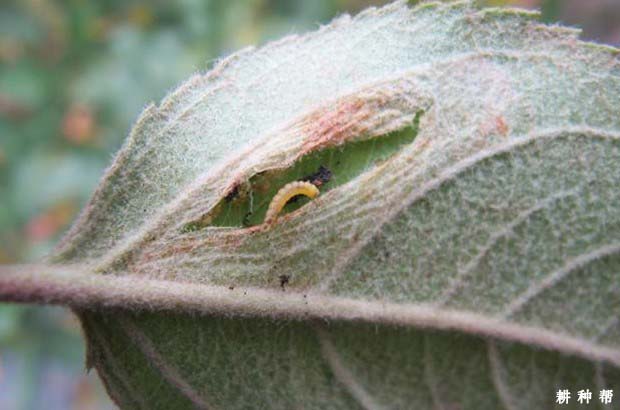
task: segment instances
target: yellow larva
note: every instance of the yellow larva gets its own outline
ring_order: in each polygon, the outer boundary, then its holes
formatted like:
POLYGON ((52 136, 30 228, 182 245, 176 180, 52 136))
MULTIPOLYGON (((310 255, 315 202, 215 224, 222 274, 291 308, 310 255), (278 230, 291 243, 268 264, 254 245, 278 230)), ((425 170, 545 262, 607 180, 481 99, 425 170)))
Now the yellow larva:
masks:
POLYGON ((294 181, 281 188, 273 198, 270 204, 265 217, 265 223, 269 224, 275 221, 279 213, 290 199, 298 195, 303 195, 312 199, 319 195, 319 190, 314 184, 304 181, 294 181))

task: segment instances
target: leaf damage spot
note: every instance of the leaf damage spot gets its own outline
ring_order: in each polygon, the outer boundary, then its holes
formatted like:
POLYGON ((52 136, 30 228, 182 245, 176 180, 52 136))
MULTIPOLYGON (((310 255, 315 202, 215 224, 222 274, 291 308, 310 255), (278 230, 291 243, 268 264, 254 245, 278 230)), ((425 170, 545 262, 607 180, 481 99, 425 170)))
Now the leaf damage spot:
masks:
POLYGON ((336 146, 341 145, 353 137, 364 134, 367 129, 362 124, 374 114, 368 102, 358 97, 349 98, 337 102, 335 107, 328 107, 321 109, 309 116, 305 123, 305 133, 307 136, 302 148, 303 153, 306 153, 330 146, 336 146))
MULTIPOLYGON (((312 146, 316 150, 301 156, 297 161, 287 168, 266 170, 258 172, 248 178, 238 178, 229 186, 221 200, 211 211, 200 219, 186 224, 182 230, 183 234, 195 232, 208 226, 221 227, 244 227, 246 235, 252 232, 247 230, 262 225, 267 220, 272 220, 276 213, 272 212, 268 219, 269 206, 281 187, 293 182, 306 182, 318 188, 323 192, 337 188, 386 160, 414 140, 418 131, 420 118, 425 111, 418 111, 411 122, 398 130, 363 139, 364 126, 353 125, 367 116, 371 108, 384 103, 383 98, 349 99, 338 102, 336 112, 323 119, 323 129, 330 128, 331 137, 315 139, 312 146)), ((303 195, 294 195, 281 205, 277 213, 288 213, 302 206, 307 202, 303 195)), ((306 129, 312 121, 305 119, 302 129, 306 129)))

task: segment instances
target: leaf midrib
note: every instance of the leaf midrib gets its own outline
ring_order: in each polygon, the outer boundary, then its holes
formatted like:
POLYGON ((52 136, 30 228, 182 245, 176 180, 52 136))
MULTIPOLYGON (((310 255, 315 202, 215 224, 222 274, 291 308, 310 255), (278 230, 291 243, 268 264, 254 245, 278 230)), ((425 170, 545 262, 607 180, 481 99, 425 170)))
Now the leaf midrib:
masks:
POLYGON ((184 283, 127 276, 94 275, 87 270, 72 269, 48 265, 24 265, 11 267, 0 266, 0 298, 7 301, 36 302, 68 305, 82 309, 111 308, 196 312, 201 313, 267 317, 300 320, 314 319, 356 321, 456 332, 516 342, 574 355, 595 361, 604 361, 620 368, 620 349, 602 345, 589 340, 538 327, 519 324, 496 317, 470 312, 441 309, 428 305, 365 300, 316 294, 312 292, 302 293, 246 287, 236 287, 232 290, 224 286, 184 283))

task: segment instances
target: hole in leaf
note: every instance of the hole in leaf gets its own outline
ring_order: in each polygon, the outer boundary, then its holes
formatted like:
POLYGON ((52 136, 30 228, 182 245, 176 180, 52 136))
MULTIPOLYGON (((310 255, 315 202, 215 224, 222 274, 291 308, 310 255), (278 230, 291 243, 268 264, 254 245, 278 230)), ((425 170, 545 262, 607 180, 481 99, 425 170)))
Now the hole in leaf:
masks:
MULTIPOLYGON (((326 170, 330 173, 329 181, 322 184, 320 190, 322 194, 352 180, 358 176, 394 155, 404 146, 412 143, 418 134, 420 118, 424 111, 419 111, 410 126, 384 135, 361 141, 351 142, 335 147, 330 147, 305 155, 288 168, 267 171, 254 175, 247 182, 236 187, 203 219, 189 223, 184 227, 183 232, 192 232, 208 226, 227 227, 248 227, 262 224, 268 207, 272 199, 279 189, 290 182, 300 180, 327 179, 326 170)), ((280 214, 284 214, 298 209, 309 201, 307 197, 299 196, 288 202, 280 214)))

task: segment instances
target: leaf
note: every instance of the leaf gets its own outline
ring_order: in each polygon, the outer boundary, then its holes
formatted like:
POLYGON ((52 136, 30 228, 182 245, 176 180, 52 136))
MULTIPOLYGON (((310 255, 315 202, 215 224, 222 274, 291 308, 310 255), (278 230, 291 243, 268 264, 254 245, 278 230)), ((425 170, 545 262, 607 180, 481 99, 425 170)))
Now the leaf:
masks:
POLYGON ((557 389, 571 389, 574 407, 578 390, 620 389, 620 129, 620 66, 617 49, 579 41, 577 30, 539 24, 534 13, 511 9, 480 9, 468 2, 426 3, 413 7, 397 2, 379 9, 370 8, 353 19, 345 15, 314 33, 289 37, 256 50, 248 49, 227 58, 206 74, 196 74, 157 106, 147 106, 80 218, 46 264, 1 268, 0 299, 72 305, 82 321, 88 345, 88 364, 96 367, 114 400, 124 409, 247 408, 366 408, 512 409, 553 407, 557 389), (307 178, 325 163, 333 175, 316 199, 287 206, 274 224, 260 223, 271 198, 287 182, 307 178))

